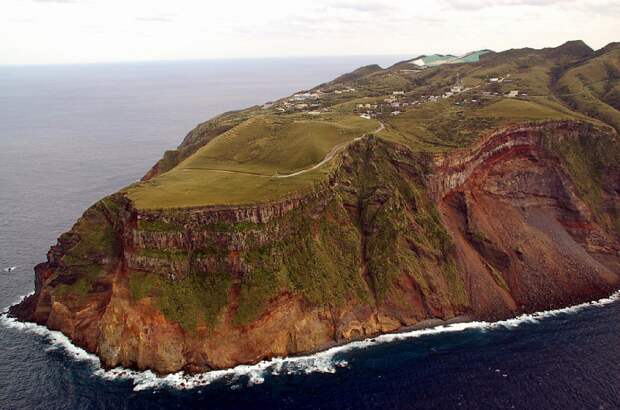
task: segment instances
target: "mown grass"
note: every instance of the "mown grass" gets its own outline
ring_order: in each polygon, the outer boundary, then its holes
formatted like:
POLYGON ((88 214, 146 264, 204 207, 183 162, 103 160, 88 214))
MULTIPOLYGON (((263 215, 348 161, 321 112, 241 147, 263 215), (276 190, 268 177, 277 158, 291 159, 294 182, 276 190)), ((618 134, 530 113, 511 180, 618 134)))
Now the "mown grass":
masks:
POLYGON ((475 117, 497 118, 506 121, 516 122, 521 121, 554 120, 574 119, 575 115, 564 112, 560 106, 553 107, 550 101, 546 106, 534 101, 512 98, 505 98, 491 104, 472 113, 475 117))
POLYGON ((137 208, 148 209, 180 208, 213 205, 251 204, 277 200, 292 192, 298 191, 311 186, 325 178, 329 170, 329 165, 301 175, 289 178, 275 178, 226 172, 199 170, 174 170, 148 182, 131 188, 128 192, 129 197, 133 200, 137 208))
POLYGON ((330 165, 301 175, 288 178, 272 178, 276 174, 286 174, 308 168, 321 161, 331 149, 377 128, 379 122, 362 119, 358 117, 337 115, 321 120, 302 120, 300 116, 282 117, 255 117, 219 136, 172 170, 150 181, 129 187, 127 192, 138 208, 168 208, 211 205, 245 204, 277 199, 323 179, 330 165))
POLYGON ((360 136, 378 126, 377 121, 369 121, 353 116, 336 117, 333 121, 296 119, 295 117, 286 119, 260 116, 249 120, 217 138, 179 166, 180 169, 202 168, 203 169, 212 168, 260 173, 270 175, 276 172, 289 173, 309 167, 322 160, 334 146, 360 136))

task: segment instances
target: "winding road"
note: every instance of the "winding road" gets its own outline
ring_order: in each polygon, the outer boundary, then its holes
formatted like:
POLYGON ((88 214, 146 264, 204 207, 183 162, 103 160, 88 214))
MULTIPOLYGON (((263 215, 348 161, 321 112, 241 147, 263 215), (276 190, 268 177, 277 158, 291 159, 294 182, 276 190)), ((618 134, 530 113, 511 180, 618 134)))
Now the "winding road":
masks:
MULTIPOLYGON (((320 162, 308 168, 304 169, 288 174, 282 174, 268 175, 243 171, 233 170, 227 170, 211 168, 197 167, 189 167, 185 169, 196 169, 219 172, 226 173, 246 174, 247 175, 257 176, 269 178, 288 178, 300 175, 314 170, 320 167, 334 158, 337 153, 353 142, 361 139, 370 133, 365 133, 364 134, 350 141, 339 144, 333 147, 320 162)), ((383 123, 379 121, 380 125, 377 129, 371 132, 373 135, 385 129, 385 127, 383 123)))
MULTIPOLYGON (((272 177, 279 178, 287 178, 297 176, 314 170, 320 167, 334 158, 336 154, 350 144, 351 142, 360 140, 369 133, 365 133, 361 136, 356 138, 351 141, 342 143, 335 146, 329 151, 323 160, 316 164, 311 167, 289 174, 282 174, 284 175, 277 174, 272 177)), ((380 122, 380 126, 371 133, 375 134, 378 133, 384 129, 385 129, 384 123, 380 122)))

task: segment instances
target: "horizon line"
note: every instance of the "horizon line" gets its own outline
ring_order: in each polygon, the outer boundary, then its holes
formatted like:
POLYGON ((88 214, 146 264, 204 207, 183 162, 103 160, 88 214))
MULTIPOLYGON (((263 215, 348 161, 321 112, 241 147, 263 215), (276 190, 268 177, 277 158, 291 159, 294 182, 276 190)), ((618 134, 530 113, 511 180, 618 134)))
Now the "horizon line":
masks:
MULTIPOLYGON (((127 60, 108 60, 80 62, 57 62, 35 63, 0 63, 0 67, 25 67, 48 66, 102 65, 153 63, 197 62, 220 61, 243 60, 274 60, 295 59, 318 58, 335 58, 342 57, 346 58, 357 57, 403 57, 406 53, 394 53, 376 54, 370 53, 368 54, 319 54, 297 55, 286 56, 282 55, 263 56, 246 56, 224 57, 192 58, 149 59, 127 60)), ((412 58, 416 56, 425 55, 425 53, 412 53, 412 58)))

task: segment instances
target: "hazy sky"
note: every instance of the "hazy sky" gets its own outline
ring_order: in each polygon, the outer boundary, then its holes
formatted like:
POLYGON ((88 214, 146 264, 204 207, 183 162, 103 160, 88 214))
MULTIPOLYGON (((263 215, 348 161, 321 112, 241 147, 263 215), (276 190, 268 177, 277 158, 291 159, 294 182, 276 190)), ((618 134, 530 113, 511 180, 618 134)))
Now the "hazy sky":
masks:
POLYGON ((187 59, 321 55, 341 55, 414 54, 422 52, 462 52, 483 48, 498 50, 527 46, 536 47, 555 46, 572 39, 582 39, 594 48, 599 48, 612 41, 620 41, 620 0, 392 0, 388 1, 360 0, 224 0, 0 0, 0 64, 13 64, 187 59))

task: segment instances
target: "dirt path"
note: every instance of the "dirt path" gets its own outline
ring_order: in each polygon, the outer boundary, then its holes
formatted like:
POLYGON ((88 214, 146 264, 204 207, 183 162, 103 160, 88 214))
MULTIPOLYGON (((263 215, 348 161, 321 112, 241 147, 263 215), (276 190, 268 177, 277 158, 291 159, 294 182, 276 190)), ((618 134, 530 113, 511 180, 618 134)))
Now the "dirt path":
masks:
MULTIPOLYGON (((192 169, 205 170, 215 172, 229 173, 242 174, 270 178, 287 178, 297 176, 309 172, 318 168, 333 159, 338 152, 354 141, 362 139, 368 133, 364 133, 363 135, 350 141, 339 144, 333 147, 326 155, 323 160, 313 166, 290 174, 274 175, 270 175, 234 170, 227 170, 211 168, 197 167, 185 168, 188 169, 192 169)), ((371 133, 377 133, 385 129, 384 123, 380 122, 380 126, 371 133)))
MULTIPOLYGON (((356 138, 351 141, 339 144, 332 148, 327 154, 323 160, 316 164, 311 167, 289 174, 279 175, 274 175, 275 178, 287 178, 297 176, 314 170, 320 167, 334 158, 337 153, 341 150, 347 146, 352 142, 361 139, 368 134, 366 133, 361 136, 356 138)), ((381 131, 385 128, 384 124, 380 121, 380 126, 375 130, 371 133, 377 133, 381 131)))

